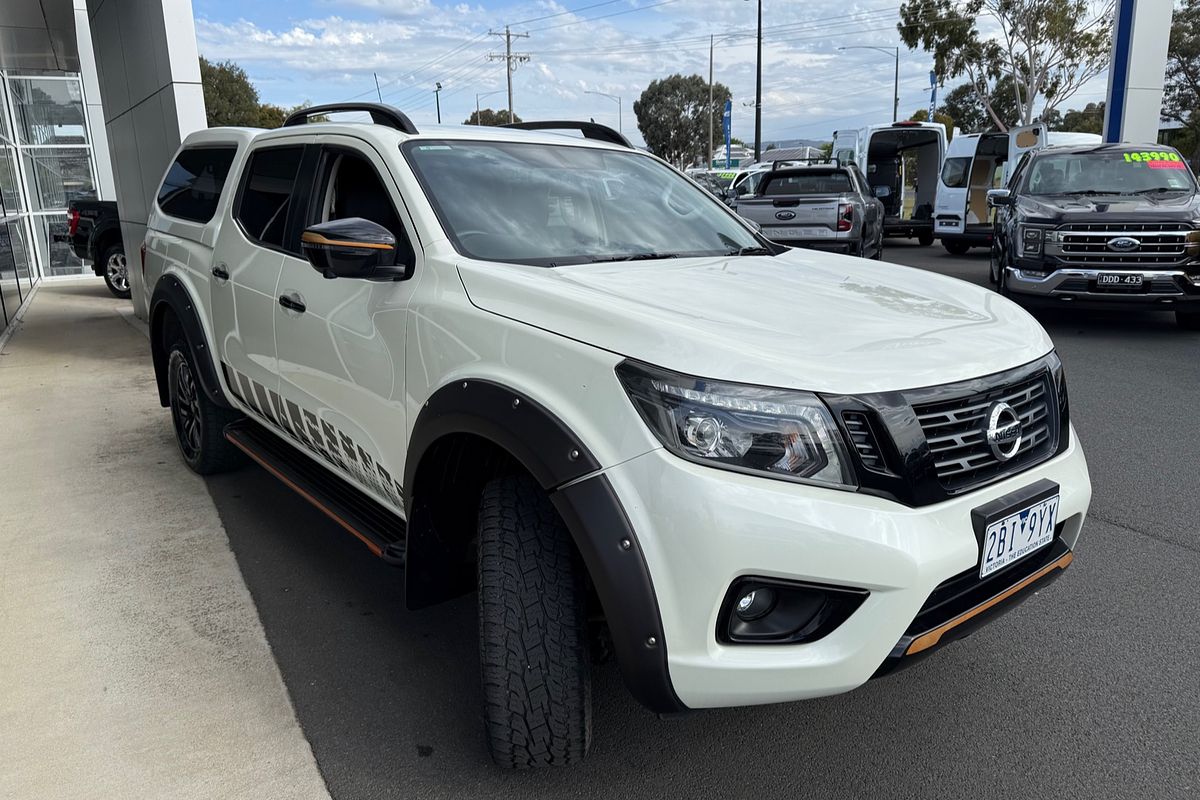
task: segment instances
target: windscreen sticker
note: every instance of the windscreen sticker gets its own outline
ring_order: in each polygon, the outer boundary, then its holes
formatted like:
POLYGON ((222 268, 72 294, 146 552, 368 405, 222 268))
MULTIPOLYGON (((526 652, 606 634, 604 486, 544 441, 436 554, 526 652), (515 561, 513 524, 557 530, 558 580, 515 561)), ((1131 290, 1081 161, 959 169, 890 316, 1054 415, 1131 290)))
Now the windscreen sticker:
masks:
POLYGON ((1162 151, 1158 152, 1127 152, 1123 154, 1126 163, 1145 163, 1152 168, 1184 169, 1186 167, 1178 153, 1162 151))

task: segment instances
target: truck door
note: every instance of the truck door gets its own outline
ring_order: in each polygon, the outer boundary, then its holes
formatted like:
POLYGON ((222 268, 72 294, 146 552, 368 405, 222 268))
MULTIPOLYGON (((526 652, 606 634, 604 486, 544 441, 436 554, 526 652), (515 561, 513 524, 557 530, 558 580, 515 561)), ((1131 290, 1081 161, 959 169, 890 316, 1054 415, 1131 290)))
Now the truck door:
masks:
POLYGON ((220 227, 212 264, 211 301, 216 348, 228 386, 236 397, 262 421, 279 428, 280 415, 274 325, 277 285, 283 261, 282 249, 293 200, 293 190, 308 137, 288 139, 286 144, 265 143, 248 151, 229 216, 220 227))
POLYGON ((322 135, 317 138, 320 149, 299 227, 356 216, 382 225, 393 233, 401 250, 413 250, 418 260, 413 279, 399 282, 348 278, 325 279, 302 255, 298 243, 284 255, 278 293, 288 304, 274 307, 281 394, 289 407, 298 407, 304 421, 302 434, 309 451, 383 503, 402 510, 402 477, 405 457, 404 352, 409 299, 421 274, 420 249, 397 187, 385 161, 369 143, 346 135, 322 135))
POLYGON ((999 185, 1004 186, 1008 184, 1015 166, 1020 162, 1023 155, 1030 151, 1045 146, 1047 133, 1045 126, 1039 123, 1010 129, 1008 153, 999 185))

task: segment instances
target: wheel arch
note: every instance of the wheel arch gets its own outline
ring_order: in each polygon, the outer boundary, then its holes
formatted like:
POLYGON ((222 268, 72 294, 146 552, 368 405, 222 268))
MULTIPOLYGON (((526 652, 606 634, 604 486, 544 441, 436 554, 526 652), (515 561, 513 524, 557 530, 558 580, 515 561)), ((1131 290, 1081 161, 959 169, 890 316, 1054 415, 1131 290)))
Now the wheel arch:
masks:
POLYGON ((155 287, 149 306, 149 320, 151 351, 160 403, 164 407, 169 406, 169 392, 167 376, 167 362, 172 335, 176 331, 182 334, 192 354, 201 388, 212 401, 222 408, 234 408, 225 395, 218 376, 213 351, 200 320, 198 307, 188 287, 174 274, 168 272, 160 278, 155 287))
POLYGON ((417 609, 466 593, 473 587, 474 561, 470 547, 475 537, 479 499, 486 482, 508 470, 519 469, 529 473, 547 493, 569 531, 601 603, 624 679, 634 697, 654 712, 671 713, 686 710, 671 686, 662 621, 649 569, 631 524, 614 490, 589 448, 553 412, 517 390, 486 380, 461 380, 437 390, 424 405, 413 427, 405 469, 406 505, 408 524, 406 552, 406 604, 417 609))

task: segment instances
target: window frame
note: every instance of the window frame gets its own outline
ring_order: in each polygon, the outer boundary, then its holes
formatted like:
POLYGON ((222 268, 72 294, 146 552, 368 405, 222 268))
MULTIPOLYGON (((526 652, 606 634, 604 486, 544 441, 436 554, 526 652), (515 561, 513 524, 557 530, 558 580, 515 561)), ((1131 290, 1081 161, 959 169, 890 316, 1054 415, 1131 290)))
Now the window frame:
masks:
POLYGON ((181 148, 172 159, 158 185, 158 189, 153 199, 154 207, 163 215, 173 220, 201 226, 206 226, 219 216, 222 200, 229 184, 229 175, 233 171, 238 154, 238 143, 215 142, 211 143, 204 143, 181 148), (201 220, 174 214, 163 208, 160 199, 167 176, 185 152, 199 151, 201 150, 227 150, 231 151, 230 163, 216 198, 212 212, 207 219, 201 220))
MULTIPOLYGON (((295 231, 300 187, 306 182, 311 190, 314 152, 317 148, 311 141, 300 141, 282 138, 268 140, 257 146, 252 146, 247 152, 242 162, 235 196, 230 208, 231 218, 245 239, 255 246, 285 255, 303 258, 299 243, 299 232, 295 231), (241 220, 241 212, 254 158, 258 154, 266 150, 300 149, 300 159, 288 198, 288 204, 281 243, 277 245, 260 239, 249 232, 241 220), (288 245, 295 243, 295 249, 289 249, 288 245)), ((306 191, 303 196, 305 205, 312 191, 306 191)))

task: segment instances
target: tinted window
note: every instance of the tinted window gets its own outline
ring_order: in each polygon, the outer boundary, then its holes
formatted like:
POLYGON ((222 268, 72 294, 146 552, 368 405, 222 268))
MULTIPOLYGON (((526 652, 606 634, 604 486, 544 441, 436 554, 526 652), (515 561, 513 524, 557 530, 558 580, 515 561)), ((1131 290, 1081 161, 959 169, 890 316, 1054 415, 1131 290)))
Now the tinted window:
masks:
POLYGON ((236 151, 235 147, 188 148, 180 152, 164 179, 157 197, 158 207, 167 215, 202 223, 210 221, 215 213, 220 195, 236 151))
POLYGON ((961 157, 957 158, 947 158, 944 164, 941 175, 942 182, 949 188, 963 188, 967 186, 970 166, 972 158, 968 157, 961 157))
POLYGON ((241 199, 235 216, 251 240, 270 246, 282 248, 292 191, 303 152, 303 145, 259 149, 252 154, 246 167, 241 199))
POLYGON ((815 172, 800 174, 771 176, 766 182, 762 190, 763 196, 788 195, 829 194, 854 191, 848 176, 845 172, 831 172, 815 172))

